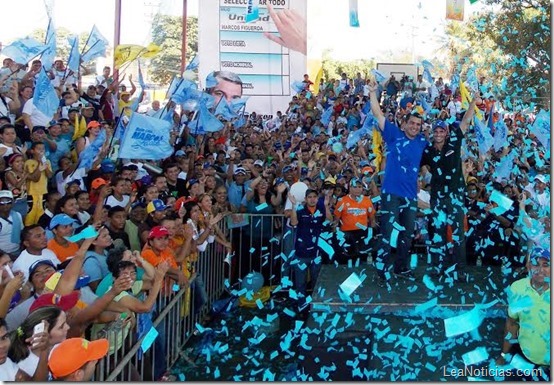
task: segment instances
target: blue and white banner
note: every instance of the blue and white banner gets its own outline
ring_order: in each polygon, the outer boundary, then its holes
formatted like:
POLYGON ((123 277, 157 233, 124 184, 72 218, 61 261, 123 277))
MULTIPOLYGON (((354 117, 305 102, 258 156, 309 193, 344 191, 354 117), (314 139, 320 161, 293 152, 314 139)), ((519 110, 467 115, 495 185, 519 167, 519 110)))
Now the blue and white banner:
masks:
POLYGON ((35 39, 31 38, 23 38, 13 42, 9 45, 2 49, 1 53, 5 56, 11 58, 15 62, 21 64, 26 64, 36 57, 44 52, 48 48, 47 45, 41 43, 35 39))
POLYGON ((128 159, 139 159, 158 160, 167 158, 172 155, 173 149, 169 141, 172 124, 167 121, 158 119, 141 114, 133 113, 125 130, 120 148, 118 157, 128 159))
POLYGON ((89 62, 101 56, 104 57, 106 56, 106 50, 109 44, 108 40, 102 35, 95 25, 94 25, 88 38, 82 54, 82 62, 85 63, 89 62))

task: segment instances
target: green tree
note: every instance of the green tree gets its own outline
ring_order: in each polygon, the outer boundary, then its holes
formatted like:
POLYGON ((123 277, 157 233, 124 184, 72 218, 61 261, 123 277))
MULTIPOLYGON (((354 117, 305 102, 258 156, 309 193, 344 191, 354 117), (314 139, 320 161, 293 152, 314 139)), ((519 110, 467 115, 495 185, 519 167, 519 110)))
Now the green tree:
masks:
MULTIPOLYGON (((182 25, 182 17, 177 16, 159 15, 155 15, 152 25, 152 42, 161 47, 161 52, 156 57, 152 59, 149 69, 150 78, 158 84, 167 85, 175 75, 179 74, 181 65, 182 25)), ((191 60, 198 51, 198 21, 196 17, 189 17, 187 20, 187 43, 186 54, 187 62, 191 60)))
POLYGON ((323 72, 325 80, 336 79, 340 79, 342 73, 346 73, 348 78, 354 78, 359 71, 365 79, 371 70, 371 69, 375 68, 375 62, 372 60, 364 59, 360 59, 352 61, 337 61, 331 57, 332 53, 330 50, 324 50, 322 57, 323 72))
POLYGON ((446 30, 450 38, 444 48, 452 59, 450 63, 450 74, 464 72, 472 65, 477 66, 479 75, 488 77, 491 92, 503 99, 505 106, 510 109, 519 107, 523 108, 539 106, 547 109, 550 103, 550 13, 548 0, 503 1, 499 0, 484 0, 489 7, 465 23, 450 22, 446 30))
MULTIPOLYGON (((56 29, 56 42, 57 50, 56 57, 57 57, 65 61, 67 61, 69 54, 71 48, 68 42, 67 38, 75 34, 64 27, 60 27, 56 29)), ((46 29, 37 29, 32 32, 31 36, 41 42, 44 42, 46 37, 46 29)), ((79 51, 82 51, 87 39, 89 35, 89 32, 82 32, 79 36, 79 51)))

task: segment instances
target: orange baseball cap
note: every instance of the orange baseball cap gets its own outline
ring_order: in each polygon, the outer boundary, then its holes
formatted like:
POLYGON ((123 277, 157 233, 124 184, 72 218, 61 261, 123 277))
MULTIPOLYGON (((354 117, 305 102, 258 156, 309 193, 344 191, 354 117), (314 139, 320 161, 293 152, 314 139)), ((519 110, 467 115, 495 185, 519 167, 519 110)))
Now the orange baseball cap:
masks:
POLYGON ((98 360, 105 356, 108 352, 109 347, 109 343, 107 339, 100 339, 91 341, 81 338, 69 338, 60 343, 52 351, 48 363, 51 372, 54 378, 63 378, 73 373, 82 367, 88 362, 98 360))
POLYGON ((102 127, 101 126, 101 125, 98 121, 92 120, 94 121, 90 121, 87 126, 87 129, 96 128, 102 127))
POLYGON ((108 184, 107 183, 107 181, 105 179, 101 178, 97 178, 93 180, 91 184, 92 189, 98 189, 104 185, 108 184))

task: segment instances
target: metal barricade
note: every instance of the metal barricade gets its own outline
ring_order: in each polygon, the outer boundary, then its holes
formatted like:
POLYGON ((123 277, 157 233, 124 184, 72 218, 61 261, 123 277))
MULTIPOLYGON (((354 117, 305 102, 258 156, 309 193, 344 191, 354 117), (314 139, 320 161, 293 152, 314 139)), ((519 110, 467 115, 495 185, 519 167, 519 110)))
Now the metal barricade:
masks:
POLYGON ((289 220, 282 214, 244 214, 248 219, 248 223, 241 227, 230 229, 230 237, 233 247, 234 255, 231 266, 231 275, 230 280, 232 285, 237 282, 250 272, 255 271, 262 273, 265 279, 265 285, 274 286, 280 285, 281 279, 285 276, 290 277, 289 270, 289 259, 294 248, 294 238, 295 230, 287 225, 289 220))
MULTIPOLYGON (((91 338, 108 338, 110 342, 110 353, 98 363, 93 381, 148 381, 156 380, 179 359, 183 348, 196 329, 196 325, 201 323, 210 310, 214 301, 220 298, 224 291, 227 265, 224 261, 226 253, 225 248, 214 242, 204 252, 199 253, 198 260, 194 263, 196 272, 189 278, 190 286, 175 292, 169 280, 157 299, 154 312, 155 319, 151 324, 156 331, 147 328, 138 339, 140 314, 133 326, 126 326, 120 321, 112 322, 91 338), (158 334, 154 341, 146 352, 142 352, 143 344, 148 343, 154 334, 158 334)), ((221 229, 226 233, 226 227, 222 220, 221 229)))

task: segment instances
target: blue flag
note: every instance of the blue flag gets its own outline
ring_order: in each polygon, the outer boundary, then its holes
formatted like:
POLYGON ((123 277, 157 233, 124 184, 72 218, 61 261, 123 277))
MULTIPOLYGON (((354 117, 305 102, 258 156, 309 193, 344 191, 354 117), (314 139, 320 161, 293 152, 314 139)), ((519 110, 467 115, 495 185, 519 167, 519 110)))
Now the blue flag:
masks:
POLYGON ((323 125, 326 126, 329 124, 331 117, 333 113, 333 107, 332 105, 326 109, 321 116, 320 120, 323 125))
POLYGON ((218 104, 214 113, 215 116, 219 116, 223 118, 224 120, 229 121, 237 117, 237 115, 226 100, 225 98, 222 98, 218 104))
POLYGON ((244 115, 244 113, 245 107, 241 110, 243 111, 239 111, 239 117, 233 124, 234 126, 237 130, 241 128, 246 125, 246 119, 244 115))
POLYGON ((508 155, 504 156, 496 166, 493 176, 496 179, 509 179, 509 177, 514 168, 514 160, 516 155, 516 151, 512 150, 508 155))
POLYGON ((138 80, 140 87, 144 90, 148 89, 148 86, 145 84, 143 76, 141 69, 140 60, 138 60, 138 80))
POLYGON ((189 99, 193 99, 198 100, 201 92, 198 90, 197 85, 193 82, 187 79, 182 78, 176 86, 174 91, 171 95, 171 99, 177 103, 183 103, 189 99))
POLYGON ((460 78, 458 74, 457 73, 452 76, 450 84, 450 88, 452 92, 452 94, 455 94, 456 91, 459 87, 460 82, 460 78))
MULTIPOLYGON (((204 132, 216 132, 220 131, 224 128, 224 124, 215 116, 211 113, 205 103, 200 103, 200 108, 198 114, 198 118, 197 133, 204 132)), ((224 102, 224 99, 221 100, 224 102)))
POLYGON ((50 18, 46 34, 45 43, 47 49, 42 53, 41 58, 42 66, 49 71, 52 67, 56 56, 57 49, 56 42, 56 37, 55 28, 54 24, 53 19, 50 18))
POLYGON ((495 152, 499 151, 503 148, 506 143, 508 134, 508 129, 506 125, 502 119, 501 119, 496 123, 495 127, 494 138, 494 148, 495 152))
POLYGON ((424 68, 423 75, 423 79, 430 84, 433 84, 433 79, 429 69, 428 68, 424 68))
POLYGON ((54 115, 58 108, 60 100, 55 89, 50 80, 44 68, 41 69, 35 85, 35 89, 33 97, 33 103, 37 109, 47 116, 50 120, 54 115))
POLYGON ((305 84, 303 82, 299 81, 293 81, 295 82, 291 83, 291 89, 297 93, 298 93, 302 92, 305 88, 305 84))
POLYGON ((536 116, 533 125, 529 127, 531 132, 538 138, 541 143, 546 149, 550 149, 550 134, 551 128, 550 117, 550 113, 542 109, 536 116))
POLYGON ((487 153, 493 144, 494 140, 487 126, 480 120, 476 117, 474 117, 475 128, 476 136, 476 141, 477 139, 480 154, 483 155, 487 153))
POLYGON ((423 60, 421 63, 424 68, 429 69, 429 70, 434 68, 434 65, 430 62, 427 60, 423 60))
POLYGON ((9 45, 2 49, 2 55, 11 58, 15 62, 21 64, 26 64, 36 57, 42 54, 48 47, 35 39, 31 38, 23 38, 13 42, 9 45))
POLYGON ((196 54, 189 64, 186 66, 185 70, 188 70, 193 71, 199 67, 199 58, 196 54))
POLYGON ((88 38, 81 57, 83 63, 89 62, 99 57, 106 57, 106 50, 108 46, 108 41, 99 31, 94 24, 88 38))
POLYGON ((376 69, 372 69, 371 71, 374 75, 375 76, 375 80, 379 83, 386 81, 386 75, 376 69))
POLYGON ((240 110, 244 109, 248 99, 248 97, 242 97, 244 98, 240 98, 232 99, 230 105, 231 103, 231 108, 237 115, 240 111, 240 110))
POLYGON ((467 78, 466 81, 468 88, 469 88, 474 92, 478 90, 479 90, 479 84, 474 67, 472 67, 468 70, 467 74, 467 78))
POLYGON ((158 160, 167 158, 172 155, 173 149, 169 141, 172 124, 166 121, 133 112, 127 125, 119 151, 118 158, 135 159, 143 159, 158 160))
POLYGON ((100 151, 100 150, 106 139, 106 133, 105 129, 101 129, 98 135, 94 141, 79 154, 79 167, 83 167, 87 169, 91 168, 94 162, 94 160, 100 151))
POLYGON ((362 108, 361 111, 364 115, 367 115, 371 110, 371 105, 369 100, 368 99, 362 108))
POLYGON ((67 66, 68 70, 72 71, 75 75, 79 72, 80 58, 80 54, 78 49, 78 45, 79 39, 77 35, 74 35, 67 38, 71 48, 68 59, 67 66))

